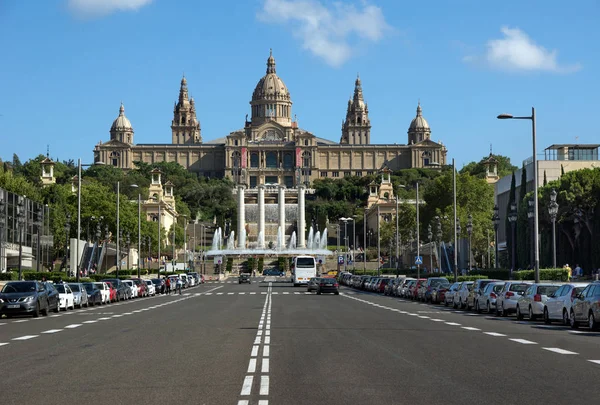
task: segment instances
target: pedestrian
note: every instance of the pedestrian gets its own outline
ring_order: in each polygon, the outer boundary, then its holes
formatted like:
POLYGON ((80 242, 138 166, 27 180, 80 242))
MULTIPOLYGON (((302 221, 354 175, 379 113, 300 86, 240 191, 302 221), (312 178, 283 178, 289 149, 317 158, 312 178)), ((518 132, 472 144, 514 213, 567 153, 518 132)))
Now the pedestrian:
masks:
POLYGON ((166 280, 166 290, 167 294, 171 295, 170 294, 171 284, 170 280, 171 279, 167 277, 166 280))
POLYGON ((179 291, 179 295, 183 294, 182 293, 182 289, 183 281, 181 278, 178 278, 176 284, 177 290, 179 291))

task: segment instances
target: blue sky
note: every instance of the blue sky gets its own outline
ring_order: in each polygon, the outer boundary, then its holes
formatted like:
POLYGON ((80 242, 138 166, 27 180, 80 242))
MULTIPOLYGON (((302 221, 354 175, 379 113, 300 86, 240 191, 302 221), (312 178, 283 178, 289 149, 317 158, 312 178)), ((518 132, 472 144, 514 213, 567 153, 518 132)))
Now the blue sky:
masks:
POLYGON ((23 161, 45 152, 49 143, 51 157, 92 161, 94 144, 109 140, 109 127, 118 114, 121 99, 134 128, 136 143, 170 143, 172 111, 183 72, 196 103, 204 140, 216 139, 242 127, 254 86, 264 73, 269 48, 273 48, 277 71, 290 90, 300 126, 323 138, 339 141, 341 124, 356 75, 360 73, 372 124, 371 143, 407 143, 406 132, 420 100, 434 140, 443 142, 459 166, 488 154, 491 143, 495 153, 509 156, 516 165, 531 155, 530 126, 525 121, 501 121, 494 118, 503 111, 526 116, 535 105, 538 118, 538 153, 553 143, 598 143, 599 75, 600 2, 593 0, 579 0, 576 7, 559 0, 490 2, 477 0, 427 1, 362 0, 337 2, 325 0, 246 0, 210 2, 187 0, 56 0, 40 1, 0 0, 0 20, 0 158, 9 161, 16 152, 23 161))

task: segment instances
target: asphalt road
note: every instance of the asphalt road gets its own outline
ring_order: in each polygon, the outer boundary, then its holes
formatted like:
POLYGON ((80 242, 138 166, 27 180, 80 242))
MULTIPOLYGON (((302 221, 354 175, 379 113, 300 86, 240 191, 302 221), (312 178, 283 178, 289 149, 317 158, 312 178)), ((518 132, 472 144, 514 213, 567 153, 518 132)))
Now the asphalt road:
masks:
POLYGON ((0 319, 0 401, 1 405, 87 403, 134 404, 364 404, 567 403, 597 398, 600 373, 600 334, 581 329, 578 333, 557 325, 552 326, 472 314, 341 288, 341 296, 305 294, 305 289, 278 282, 255 282, 250 285, 230 281, 210 283, 183 291, 183 295, 147 298, 37 318, 0 319))

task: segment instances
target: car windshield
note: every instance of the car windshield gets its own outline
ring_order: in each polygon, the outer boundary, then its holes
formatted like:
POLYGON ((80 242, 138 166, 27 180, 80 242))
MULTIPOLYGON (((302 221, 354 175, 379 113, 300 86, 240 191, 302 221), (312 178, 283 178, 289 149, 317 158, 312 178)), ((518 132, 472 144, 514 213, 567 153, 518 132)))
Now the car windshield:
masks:
POLYGON ((2 290, 3 293, 17 293, 32 292, 36 291, 36 282, 18 282, 16 283, 9 283, 4 286, 2 290))
POLYGON ((69 286, 73 292, 80 292, 80 286, 77 284, 69 284, 69 286))
POLYGON ((56 290, 57 289, 59 293, 64 293, 66 292, 64 284, 57 284, 56 286, 56 290))
POLYGON ((94 285, 91 283, 85 283, 84 286, 87 292, 92 292, 94 289, 94 285))
POLYGON ((430 280, 430 286, 435 287, 437 287, 443 285, 449 285, 449 281, 446 279, 436 279, 434 280, 430 280))
POLYGON ((300 257, 296 259, 296 267, 299 268, 311 268, 315 267, 315 262, 314 258, 310 257, 300 257))
POLYGON ((498 293, 503 290, 504 284, 496 284, 493 287, 493 291, 496 293, 498 293))
POLYGON ((549 295, 555 292, 559 287, 560 286, 538 286, 537 290, 537 294, 544 295, 549 295))
POLYGON ((104 290, 104 284, 102 283, 94 283, 94 284, 97 288, 102 290, 103 288, 104 290))
POLYGON ((321 283, 328 284, 335 284, 336 280, 331 278, 324 278, 320 280, 321 283))
POLYGON ((509 291, 519 292, 524 293, 528 286, 527 284, 512 284, 509 289, 509 291))

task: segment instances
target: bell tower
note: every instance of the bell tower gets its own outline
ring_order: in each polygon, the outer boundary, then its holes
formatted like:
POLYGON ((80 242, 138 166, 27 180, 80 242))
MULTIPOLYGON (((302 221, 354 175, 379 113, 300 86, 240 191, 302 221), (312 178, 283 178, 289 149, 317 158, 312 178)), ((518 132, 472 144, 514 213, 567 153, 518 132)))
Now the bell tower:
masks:
POLYGON ((355 82, 355 86, 353 98, 348 101, 347 113, 345 121, 342 124, 342 135, 340 141, 341 144, 363 145, 370 144, 370 128, 371 130, 370 120, 368 114, 368 105, 364 102, 361 81, 358 75, 355 82))
POLYGON ((196 113, 195 102, 193 98, 189 98, 188 94, 187 81, 184 75, 181 81, 179 96, 178 100, 174 106, 174 116, 171 127, 172 131, 172 144, 197 144, 202 143, 200 124, 197 118, 196 113))

